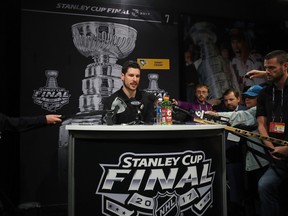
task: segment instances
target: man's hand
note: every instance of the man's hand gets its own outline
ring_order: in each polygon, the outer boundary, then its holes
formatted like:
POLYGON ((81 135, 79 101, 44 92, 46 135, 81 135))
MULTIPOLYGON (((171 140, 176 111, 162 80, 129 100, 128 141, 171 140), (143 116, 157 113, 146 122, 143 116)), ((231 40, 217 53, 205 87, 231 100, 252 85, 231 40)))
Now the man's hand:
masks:
POLYGON ((48 114, 50 115, 46 115, 46 118, 47 124, 54 124, 62 122, 61 117, 63 115, 48 114))
POLYGON ((286 158, 284 157, 288 157, 288 146, 276 146, 275 148, 274 146, 274 151, 270 152, 273 158, 277 159, 281 159, 279 160, 286 158))
POLYGON ((205 111, 205 114, 212 116, 218 116, 220 115, 216 112, 212 111, 205 111))
POLYGON ((214 105, 218 105, 221 104, 221 100, 216 98, 211 98, 213 99, 209 99, 207 102, 213 105, 214 107, 214 105))
POLYGON ((266 75, 266 71, 256 70, 250 70, 252 71, 248 71, 245 75, 245 78, 253 79, 254 78, 261 78, 265 79, 266 75))
POLYGON ((177 107, 178 103, 177 100, 173 99, 172 100, 172 104, 176 105, 177 107))

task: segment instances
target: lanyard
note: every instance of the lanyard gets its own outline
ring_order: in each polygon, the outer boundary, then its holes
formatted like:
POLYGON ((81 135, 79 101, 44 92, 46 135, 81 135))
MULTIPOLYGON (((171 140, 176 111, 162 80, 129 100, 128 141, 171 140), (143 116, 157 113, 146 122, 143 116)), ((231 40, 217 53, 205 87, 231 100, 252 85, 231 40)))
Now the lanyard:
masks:
MULTIPOLYGON (((275 102, 275 87, 273 87, 272 103, 272 120, 274 123, 275 117, 274 109, 275 107, 274 108, 275 102)), ((281 91, 281 103, 280 112, 281 110, 280 115, 280 122, 284 121, 283 120, 283 99, 284 101, 283 96, 283 88, 281 91)))
MULTIPOLYGON (((199 110, 202 111, 202 107, 200 103, 198 101, 199 105, 199 110)), ((206 103, 205 104, 206 110, 203 111, 209 111, 206 103)))

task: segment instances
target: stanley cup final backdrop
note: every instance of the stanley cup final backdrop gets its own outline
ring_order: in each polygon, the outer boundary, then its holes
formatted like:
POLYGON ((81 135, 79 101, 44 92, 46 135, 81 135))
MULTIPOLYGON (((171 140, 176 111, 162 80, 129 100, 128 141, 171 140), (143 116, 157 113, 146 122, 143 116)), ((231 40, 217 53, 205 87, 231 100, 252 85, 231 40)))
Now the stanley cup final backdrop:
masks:
POLYGON ((50 126, 21 134, 21 202, 36 201, 46 204, 67 202, 67 149, 68 135, 64 128, 66 124, 99 124, 99 116, 89 115, 90 112, 102 111, 102 99, 120 88, 122 84, 120 78, 121 65, 127 60, 137 60, 142 68, 140 88, 158 95, 168 94, 175 98, 179 98, 178 43, 178 34, 177 23, 171 22, 169 14, 164 15, 151 9, 110 5, 97 5, 94 1, 89 4, 62 3, 51 1, 47 3, 28 4, 30 2, 23 2, 21 14, 21 115, 39 115, 53 113, 65 115, 69 118, 61 125, 50 126), (77 114, 89 114, 82 118, 77 118, 77 114))

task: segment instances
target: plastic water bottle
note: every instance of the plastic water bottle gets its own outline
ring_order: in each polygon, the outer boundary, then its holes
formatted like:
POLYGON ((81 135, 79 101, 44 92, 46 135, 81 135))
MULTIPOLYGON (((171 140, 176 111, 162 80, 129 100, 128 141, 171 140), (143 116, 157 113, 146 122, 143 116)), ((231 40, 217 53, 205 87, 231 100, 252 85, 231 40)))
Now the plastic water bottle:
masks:
POLYGON ((162 115, 161 108, 162 100, 163 100, 162 98, 158 98, 156 106, 156 125, 161 125, 162 115))

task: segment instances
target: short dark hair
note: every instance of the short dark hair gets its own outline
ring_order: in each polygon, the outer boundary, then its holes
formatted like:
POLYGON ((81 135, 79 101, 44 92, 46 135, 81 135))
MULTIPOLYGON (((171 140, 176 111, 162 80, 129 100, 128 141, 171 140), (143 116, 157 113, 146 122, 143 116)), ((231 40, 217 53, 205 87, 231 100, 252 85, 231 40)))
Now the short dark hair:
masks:
POLYGON ((229 36, 230 34, 230 39, 231 41, 235 40, 240 41, 246 41, 245 35, 242 29, 236 28, 232 28, 231 30, 230 28, 229 36))
POLYGON ((137 62, 132 60, 129 60, 125 62, 122 67, 122 73, 126 74, 126 73, 128 70, 128 68, 132 68, 139 69, 140 71, 140 66, 137 62))
POLYGON ((236 98, 239 98, 240 96, 240 94, 236 89, 230 88, 226 90, 223 94, 223 99, 224 97, 225 96, 233 92, 236 98))
POLYGON ((279 63, 280 64, 282 65, 283 63, 288 62, 288 53, 286 51, 282 50, 276 50, 272 51, 269 53, 265 55, 264 59, 267 60, 274 58, 276 58, 279 63))
POLYGON ((203 84, 197 84, 195 88, 196 89, 204 87, 208 90, 209 93, 209 87, 207 85, 203 84))

